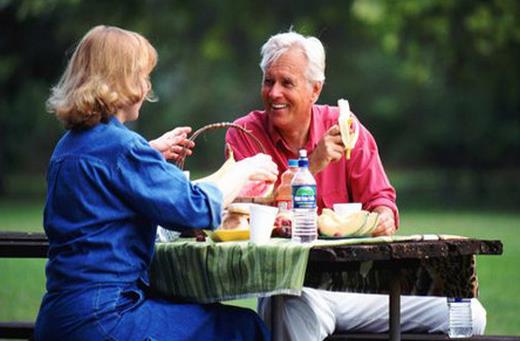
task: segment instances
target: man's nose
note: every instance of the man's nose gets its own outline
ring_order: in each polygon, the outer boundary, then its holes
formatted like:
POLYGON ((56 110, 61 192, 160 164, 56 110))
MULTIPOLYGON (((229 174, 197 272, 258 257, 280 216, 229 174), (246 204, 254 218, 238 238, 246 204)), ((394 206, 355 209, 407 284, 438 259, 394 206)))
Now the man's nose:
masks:
POLYGON ((274 83, 271 88, 269 92, 269 94, 271 98, 275 98, 281 96, 282 92, 282 89, 279 83, 274 83))

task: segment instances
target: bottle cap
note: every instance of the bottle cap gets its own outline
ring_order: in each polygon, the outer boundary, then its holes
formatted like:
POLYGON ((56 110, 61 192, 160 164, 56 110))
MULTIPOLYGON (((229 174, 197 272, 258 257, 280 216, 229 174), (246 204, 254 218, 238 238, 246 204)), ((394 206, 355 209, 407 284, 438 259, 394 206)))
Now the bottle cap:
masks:
POLYGON ((289 159, 288 162, 288 166, 291 167, 298 167, 298 160, 296 159, 289 159))
POLYGON ((298 167, 302 168, 303 167, 307 167, 309 166, 309 162, 307 158, 300 158, 298 161, 298 167))
POLYGON ((304 149, 300 149, 299 152, 298 167, 302 168, 303 167, 308 167, 309 163, 307 156, 307 151, 304 149))

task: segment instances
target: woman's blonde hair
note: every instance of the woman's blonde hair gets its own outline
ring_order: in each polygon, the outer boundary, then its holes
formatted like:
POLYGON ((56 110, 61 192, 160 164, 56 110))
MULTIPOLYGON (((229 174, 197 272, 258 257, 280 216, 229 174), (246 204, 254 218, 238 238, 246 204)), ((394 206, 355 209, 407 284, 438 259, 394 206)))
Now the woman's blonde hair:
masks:
POLYGON ((111 115, 115 114, 122 108, 136 103, 144 98, 150 101, 154 99, 149 78, 150 74, 157 62, 157 53, 153 46, 140 34, 115 27, 107 26, 96 26, 85 35, 76 48, 58 84, 52 88, 52 92, 47 102, 48 111, 54 113, 67 129, 82 128, 90 127, 102 122, 106 123, 111 115))

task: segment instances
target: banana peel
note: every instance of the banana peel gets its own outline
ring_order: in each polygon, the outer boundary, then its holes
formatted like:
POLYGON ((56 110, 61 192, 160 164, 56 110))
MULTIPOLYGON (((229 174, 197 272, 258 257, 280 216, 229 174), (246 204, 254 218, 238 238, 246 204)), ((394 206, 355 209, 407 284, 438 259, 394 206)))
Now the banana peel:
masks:
POLYGON ((345 237, 355 237, 370 236, 377 226, 379 215, 378 213, 363 211, 356 212, 345 215, 339 215, 331 209, 324 208, 322 213, 318 218, 318 227, 320 234, 329 237, 334 237, 338 238, 345 237))
POLYGON ((355 124, 353 116, 351 112, 348 100, 343 99, 339 99, 338 102, 339 111, 338 124, 340 128, 341 135, 342 141, 345 147, 346 159, 350 159, 351 151, 354 147, 356 143, 359 136, 359 128, 358 124, 355 124), (352 127, 355 129, 351 131, 352 127))

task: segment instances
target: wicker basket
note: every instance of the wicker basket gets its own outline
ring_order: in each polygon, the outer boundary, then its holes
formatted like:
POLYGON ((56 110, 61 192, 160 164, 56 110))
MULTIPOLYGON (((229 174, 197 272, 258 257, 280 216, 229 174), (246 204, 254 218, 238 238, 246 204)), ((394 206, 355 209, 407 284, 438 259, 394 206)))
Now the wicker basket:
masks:
MULTIPOLYGON (((190 136, 189 140, 194 142, 196 138, 202 134, 207 132, 219 129, 236 129, 247 135, 256 143, 259 149, 263 153, 265 153, 265 149, 259 139, 248 130, 242 126, 233 123, 227 122, 222 122, 218 123, 215 123, 203 126, 197 130, 190 136)), ((240 202, 257 203, 269 205, 272 205, 275 199, 271 196, 264 198, 238 197, 233 202, 240 202)), ((184 149, 182 153, 176 162, 176 164, 181 170, 184 169, 185 160, 186 156, 186 149, 184 149)), ((231 145, 225 144, 225 155, 228 156, 230 151, 232 151, 231 145)))

